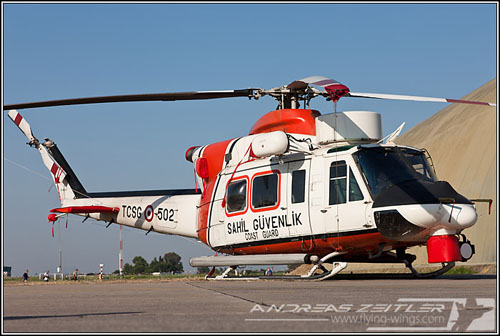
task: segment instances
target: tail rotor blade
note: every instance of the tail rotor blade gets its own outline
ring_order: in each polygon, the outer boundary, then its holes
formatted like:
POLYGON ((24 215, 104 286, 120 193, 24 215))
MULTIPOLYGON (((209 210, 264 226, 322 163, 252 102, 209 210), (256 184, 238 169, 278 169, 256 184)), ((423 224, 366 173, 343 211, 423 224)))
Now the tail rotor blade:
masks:
POLYGON ((483 102, 477 101, 440 98, 427 97, 417 96, 397 95, 391 94, 364 93, 350 92, 345 96, 350 97, 373 98, 377 99, 398 100, 412 101, 433 102, 455 103, 470 104, 490 106, 496 107, 496 103, 483 102))
POLYGON ((54 180, 55 184, 62 182, 65 178, 67 174, 60 166, 55 160, 48 152, 46 148, 40 144, 38 139, 33 136, 31 128, 28 122, 15 110, 10 110, 8 113, 9 118, 12 120, 25 135, 28 138, 30 146, 35 146, 41 154, 44 164, 51 173, 54 180))
POLYGON ((23 132, 30 142, 30 144, 34 144, 38 142, 38 140, 34 137, 30 126, 26 120, 15 110, 9 110, 8 115, 13 122, 17 125, 19 129, 23 132))

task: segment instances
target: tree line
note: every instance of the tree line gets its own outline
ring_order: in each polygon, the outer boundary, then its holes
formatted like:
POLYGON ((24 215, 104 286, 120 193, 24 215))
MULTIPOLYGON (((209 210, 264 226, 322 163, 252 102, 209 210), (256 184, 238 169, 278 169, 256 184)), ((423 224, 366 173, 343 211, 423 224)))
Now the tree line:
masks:
MULTIPOLYGON (((132 264, 128 263, 123 264, 123 274, 149 274, 157 272, 165 273, 178 274, 183 273, 184 271, 180 256, 174 252, 170 252, 156 258, 155 256, 149 264, 142 256, 137 256, 132 259, 132 264)), ((211 271, 211 267, 204 266, 202 267, 197 267, 197 273, 202 274, 207 274, 211 271)), ((258 274, 264 274, 266 270, 262 269, 260 270, 244 270, 244 273, 249 275, 258 274)), ((214 274, 221 274, 224 270, 224 268, 216 268, 214 274)), ((299 265, 288 265, 288 272, 292 271, 299 265)), ((116 270, 112 273, 119 274, 119 270, 116 270)))
MULTIPOLYGON (((137 256, 132 259, 133 264, 127 263, 124 264, 123 269, 124 274, 150 274, 156 272, 168 273, 175 274, 183 273, 184 271, 180 256, 174 252, 170 252, 158 257, 159 258, 154 257, 152 261, 149 263, 141 256, 137 256)), ((117 269, 114 273, 120 273, 117 269)))

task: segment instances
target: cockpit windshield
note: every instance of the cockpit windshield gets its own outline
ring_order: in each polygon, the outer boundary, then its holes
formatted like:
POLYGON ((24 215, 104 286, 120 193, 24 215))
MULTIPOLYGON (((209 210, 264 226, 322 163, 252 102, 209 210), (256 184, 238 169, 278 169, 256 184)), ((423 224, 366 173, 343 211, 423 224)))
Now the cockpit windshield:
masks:
POLYGON ((414 149, 406 148, 398 148, 406 158, 412 166, 415 171, 419 174, 423 176, 426 180, 437 181, 434 171, 431 167, 423 151, 419 151, 414 149))
POLYGON ((394 185, 410 180, 421 179, 432 181, 436 180, 435 176, 423 152, 414 149, 394 147, 376 147, 374 148, 362 148, 354 154, 357 159, 366 178, 370 191, 374 197, 383 190, 394 185))

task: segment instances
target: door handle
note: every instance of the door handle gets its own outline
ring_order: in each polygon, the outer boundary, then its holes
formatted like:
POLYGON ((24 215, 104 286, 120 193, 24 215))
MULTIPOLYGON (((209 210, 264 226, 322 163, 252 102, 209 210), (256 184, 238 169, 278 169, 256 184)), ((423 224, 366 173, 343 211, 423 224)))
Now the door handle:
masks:
POLYGON ((326 207, 320 210, 322 213, 326 213, 328 210, 329 209, 332 207, 326 207))

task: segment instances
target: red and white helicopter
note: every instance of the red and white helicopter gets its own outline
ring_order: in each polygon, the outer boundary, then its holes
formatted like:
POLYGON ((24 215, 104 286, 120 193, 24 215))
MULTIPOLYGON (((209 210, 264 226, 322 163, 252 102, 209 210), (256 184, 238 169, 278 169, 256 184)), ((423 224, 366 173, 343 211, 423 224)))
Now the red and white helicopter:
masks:
POLYGON ((207 278, 223 279, 232 277, 232 269, 245 265, 315 264, 307 275, 294 277, 301 279, 325 279, 333 276, 345 268, 348 262, 403 263, 418 277, 432 277, 442 274, 454 266, 455 262, 468 260, 474 254, 474 247, 461 232, 475 224, 477 217, 474 202, 483 200, 470 200, 456 192, 448 182, 437 181, 429 154, 424 150, 393 143, 404 125, 382 140, 381 114, 368 111, 348 111, 323 114, 308 107, 312 98, 321 96, 336 103, 341 97, 354 97, 473 104, 496 106, 492 103, 439 98, 351 92, 347 86, 327 77, 313 76, 277 88, 145 94, 83 98, 5 105, 4 109, 41 155, 45 165, 50 171, 60 197, 61 207, 50 210, 49 221, 54 223, 61 216, 74 214, 144 230, 198 239, 217 252, 215 256, 191 258, 190 266, 229 266, 222 275, 215 277, 210 273, 207 278), (257 99, 268 94, 279 102, 277 109, 262 116, 252 127, 249 135, 188 149, 184 157, 195 166, 197 189, 91 193, 85 189, 53 141, 49 139, 42 143, 34 137, 28 123, 16 110, 30 108, 66 105, 137 101, 169 101, 245 97, 257 99), (440 270, 424 274, 418 272, 411 266, 416 257, 405 252, 408 247, 427 244, 428 263, 442 263, 440 270), (324 262, 333 264, 330 270, 324 267, 324 262))

